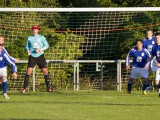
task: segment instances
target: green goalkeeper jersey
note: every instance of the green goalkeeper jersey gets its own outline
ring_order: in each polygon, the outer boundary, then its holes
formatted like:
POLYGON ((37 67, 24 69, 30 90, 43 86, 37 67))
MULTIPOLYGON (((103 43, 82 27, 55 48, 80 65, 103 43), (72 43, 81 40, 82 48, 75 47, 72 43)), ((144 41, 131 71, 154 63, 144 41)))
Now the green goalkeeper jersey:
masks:
POLYGON ((43 54, 44 54, 44 50, 46 50, 49 46, 47 41, 45 37, 39 34, 35 36, 33 35, 28 37, 27 40, 25 47, 26 51, 30 50, 29 51, 32 53, 30 55, 33 57, 37 58, 38 57, 43 54), (36 52, 37 49, 41 49, 42 51, 39 53, 36 52))

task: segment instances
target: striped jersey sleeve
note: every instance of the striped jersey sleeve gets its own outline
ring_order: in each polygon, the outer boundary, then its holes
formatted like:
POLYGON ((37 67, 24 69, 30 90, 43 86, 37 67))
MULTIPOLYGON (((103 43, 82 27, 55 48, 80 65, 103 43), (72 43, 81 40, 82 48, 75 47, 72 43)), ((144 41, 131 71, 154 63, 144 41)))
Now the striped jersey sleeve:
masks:
POLYGON ((126 60, 126 66, 129 66, 130 64, 130 57, 131 57, 134 50, 135 49, 131 49, 127 55, 126 60))
POLYGON ((4 55, 4 56, 6 60, 7 64, 11 66, 13 74, 15 72, 17 72, 17 68, 14 62, 12 61, 11 60, 5 52, 4 55))
POLYGON ((14 62, 16 61, 15 58, 11 57, 8 53, 4 46, 3 45, 3 49, 7 56, 14 62))
POLYGON ((150 52, 146 49, 144 49, 145 53, 146 53, 148 58, 151 58, 151 56, 150 52))

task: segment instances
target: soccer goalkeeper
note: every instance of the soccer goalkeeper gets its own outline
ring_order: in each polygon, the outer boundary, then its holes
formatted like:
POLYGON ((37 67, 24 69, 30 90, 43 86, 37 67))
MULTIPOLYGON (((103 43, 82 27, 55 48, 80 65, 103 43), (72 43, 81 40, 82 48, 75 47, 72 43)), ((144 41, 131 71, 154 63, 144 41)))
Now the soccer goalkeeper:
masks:
POLYGON ((36 26, 36 25, 32 27, 32 29, 33 35, 29 36, 26 43, 25 48, 29 56, 28 65, 24 81, 24 86, 21 92, 24 93, 26 92, 28 84, 29 78, 33 70, 34 66, 35 68, 36 63, 42 71, 43 73, 46 85, 47 92, 52 92, 52 89, 50 89, 49 84, 50 80, 49 82, 49 74, 47 69, 47 65, 44 55, 44 50, 48 49, 49 46, 47 41, 45 37, 39 34, 38 35, 39 30, 39 26, 36 26))

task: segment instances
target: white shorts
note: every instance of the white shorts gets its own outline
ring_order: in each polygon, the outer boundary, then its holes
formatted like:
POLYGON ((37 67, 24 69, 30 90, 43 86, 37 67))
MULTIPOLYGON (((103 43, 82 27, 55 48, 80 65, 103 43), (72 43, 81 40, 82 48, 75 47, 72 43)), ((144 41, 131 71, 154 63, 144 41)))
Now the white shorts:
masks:
POLYGON ((5 66, 4 68, 0 68, 0 77, 5 76, 7 76, 7 70, 5 66))
POLYGON ((144 78, 148 78, 148 70, 144 68, 135 67, 133 66, 131 70, 131 73, 130 78, 137 79, 139 75, 141 75, 143 79, 144 78))
POLYGON ((156 71, 155 81, 156 79, 156 81, 160 81, 160 69, 159 67, 156 71))
POLYGON ((156 57, 154 57, 151 62, 150 65, 151 70, 154 72, 158 69, 158 66, 156 66, 156 61, 157 63, 156 57))

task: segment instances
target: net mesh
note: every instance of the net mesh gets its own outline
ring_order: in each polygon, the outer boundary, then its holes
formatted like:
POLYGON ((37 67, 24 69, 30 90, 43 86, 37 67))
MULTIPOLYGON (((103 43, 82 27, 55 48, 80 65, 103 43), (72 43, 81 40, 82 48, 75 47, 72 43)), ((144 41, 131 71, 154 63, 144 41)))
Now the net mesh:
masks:
MULTIPOLYGON (((19 58, 24 60, 28 58, 24 49, 25 42, 27 37, 32 34, 31 31, 31 26, 35 25, 39 25, 41 29, 40 33, 46 37, 50 47, 45 53, 46 59, 51 60, 110 60, 125 59, 127 52, 131 49, 136 38, 140 38, 143 39, 147 28, 151 28, 155 31, 159 30, 160 12, 93 12, 38 12, 0 12, 0 34, 5 36, 5 47, 11 56, 19 58)), ((55 88, 59 89, 69 87, 73 85, 73 63, 49 63, 48 68, 51 74, 51 79, 54 79, 55 88)), ((80 81, 81 89, 91 89, 94 87, 85 87, 88 86, 99 86, 100 73, 95 71, 95 64, 83 63, 85 64, 80 64, 80 81)), ((116 85, 116 64, 106 64, 104 70, 103 76, 105 89, 115 89, 116 85)), ((19 80, 15 82, 12 79, 10 75, 9 77, 10 83, 12 87, 9 88, 21 88, 23 81, 27 65, 25 64, 18 64, 18 68, 19 80)), ((39 84, 44 83, 43 76, 37 68, 36 75, 36 79, 37 89, 39 84)), ((122 82, 125 83, 128 79, 128 74, 125 74, 125 70, 122 70, 122 82)))

